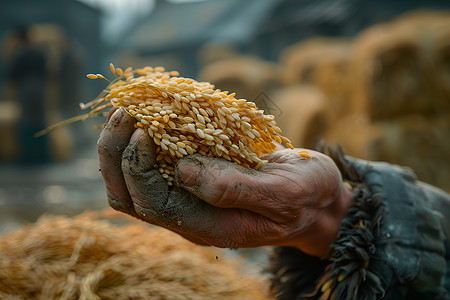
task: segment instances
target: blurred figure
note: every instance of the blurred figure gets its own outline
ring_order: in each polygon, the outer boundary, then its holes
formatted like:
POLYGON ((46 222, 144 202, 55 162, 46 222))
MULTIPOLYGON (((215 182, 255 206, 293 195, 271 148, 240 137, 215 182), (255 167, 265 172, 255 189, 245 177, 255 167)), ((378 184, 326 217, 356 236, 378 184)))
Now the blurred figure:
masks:
POLYGON ((46 122, 45 113, 46 109, 45 92, 47 75, 46 68, 46 58, 43 52, 33 46, 30 40, 28 27, 22 27, 17 29, 15 34, 18 41, 18 46, 15 54, 12 59, 8 75, 9 82, 13 85, 14 97, 19 103, 21 110, 21 114, 18 129, 20 148, 20 154, 18 162, 25 164, 44 163, 50 161, 50 151, 48 143, 48 137, 44 136, 39 138, 34 138, 33 134, 46 126, 46 122))

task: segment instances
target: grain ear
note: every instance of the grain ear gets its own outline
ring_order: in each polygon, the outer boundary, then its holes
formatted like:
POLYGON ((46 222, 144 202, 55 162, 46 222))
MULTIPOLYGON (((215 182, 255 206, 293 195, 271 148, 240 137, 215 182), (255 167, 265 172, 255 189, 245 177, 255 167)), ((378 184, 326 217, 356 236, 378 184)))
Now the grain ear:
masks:
MULTIPOLYGON (((117 76, 96 99, 82 106, 92 110, 82 118, 86 118, 104 109, 112 106, 124 108, 136 121, 135 128, 143 128, 157 146, 157 167, 170 186, 174 179, 174 172, 173 168, 180 158, 196 153, 207 156, 221 158, 234 162, 246 167, 258 169, 267 161, 260 158, 276 150, 275 142, 283 142, 292 149, 291 141, 283 136, 272 115, 265 115, 263 111, 258 109, 255 103, 242 99, 237 99, 235 93, 215 89, 214 85, 208 82, 199 82, 193 79, 181 77, 177 71, 168 72, 162 67, 146 67, 134 70, 129 67, 124 71, 110 63, 110 71, 117 76)), ((89 79, 106 79, 102 74, 87 74, 89 79)))

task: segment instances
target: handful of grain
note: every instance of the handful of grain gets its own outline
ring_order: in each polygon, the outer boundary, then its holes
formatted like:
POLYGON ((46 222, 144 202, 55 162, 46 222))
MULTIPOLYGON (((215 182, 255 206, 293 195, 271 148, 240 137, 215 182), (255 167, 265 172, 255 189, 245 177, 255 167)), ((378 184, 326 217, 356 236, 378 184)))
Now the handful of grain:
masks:
MULTIPOLYGON (((112 73, 117 76, 109 85, 102 94, 90 103, 82 105, 82 109, 90 107, 91 111, 85 118, 89 117, 108 107, 123 107, 133 117, 137 120, 135 127, 144 129, 158 146, 156 159, 159 170, 171 186, 174 174, 174 166, 181 157, 197 153, 205 156, 220 157, 239 164, 245 167, 258 169, 268 161, 260 159, 265 155, 274 151, 276 147, 274 142, 285 143, 288 147, 293 148, 289 140, 283 136, 272 115, 265 115, 263 110, 258 110, 255 104, 244 99, 237 99, 234 93, 217 89, 210 82, 198 82, 192 79, 180 77, 177 71, 168 72, 162 67, 148 67, 134 70, 130 67, 124 71, 111 64, 110 68, 112 73)), ((90 79, 106 78, 100 74, 87 74, 90 79)))

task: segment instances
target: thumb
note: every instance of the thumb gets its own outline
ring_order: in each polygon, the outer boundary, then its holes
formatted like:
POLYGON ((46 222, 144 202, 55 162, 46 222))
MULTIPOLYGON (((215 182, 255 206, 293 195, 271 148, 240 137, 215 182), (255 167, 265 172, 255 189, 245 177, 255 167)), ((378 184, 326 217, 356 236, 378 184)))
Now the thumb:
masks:
POLYGON ((179 186, 187 190, 201 199, 216 207, 225 208, 238 208, 250 210, 268 217, 273 217, 275 213, 277 198, 273 191, 275 186, 284 186, 287 178, 266 172, 262 172, 244 167, 235 163, 221 159, 202 156, 200 155, 192 155, 185 158, 180 159, 175 168, 175 178, 179 186))

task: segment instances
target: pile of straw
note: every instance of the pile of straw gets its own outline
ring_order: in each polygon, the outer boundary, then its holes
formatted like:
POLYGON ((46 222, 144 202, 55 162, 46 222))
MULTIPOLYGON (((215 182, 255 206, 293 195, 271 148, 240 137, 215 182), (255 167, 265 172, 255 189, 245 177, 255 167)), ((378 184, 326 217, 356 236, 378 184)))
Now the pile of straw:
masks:
POLYGON ((413 27, 399 26, 394 23, 383 23, 367 29, 355 39, 354 57, 352 75, 354 79, 355 97, 367 112, 372 120, 382 120, 392 118, 411 113, 419 113, 426 108, 425 94, 428 90, 423 79, 424 70, 419 34, 413 27))
POLYGON ((289 137, 293 145, 297 147, 315 147, 316 142, 326 136, 331 124, 336 122, 345 115, 351 112, 350 107, 354 106, 351 102, 350 92, 352 85, 349 74, 351 62, 352 41, 347 39, 333 38, 314 38, 288 47, 282 54, 281 58, 283 82, 285 86, 282 90, 274 94, 274 99, 282 112, 281 116, 277 118, 277 122, 285 135, 289 137))
POLYGON ((435 107, 435 111, 443 110, 450 111, 450 13, 442 14, 441 18, 436 19, 435 17, 434 22, 429 31, 431 34, 429 35, 432 39, 433 50, 431 56, 431 62, 429 72, 433 81, 432 83, 435 88, 435 96, 436 94, 435 107))
MULTIPOLYGON (((346 39, 330 38, 314 38, 293 45, 285 49, 281 55, 281 61, 283 74, 282 76, 284 84, 317 84, 317 71, 323 66, 336 65, 338 69, 338 73, 344 70, 343 62, 347 61, 350 55, 349 50, 352 42, 346 39)), ((336 84, 336 82, 329 82, 332 84, 336 84)))
MULTIPOLYGON (((365 105, 369 121, 379 134, 366 142, 367 158, 374 160, 383 160, 411 167, 417 174, 420 179, 448 190, 450 190, 448 166, 450 162, 450 145, 448 141, 450 133, 450 12, 432 12, 420 11, 403 15, 391 21, 371 27, 360 34, 355 40, 352 73, 355 93, 354 100, 365 105)), ((358 138, 365 139, 361 134, 358 138)))
POLYGON ((373 139, 368 143, 369 155, 372 159, 377 160, 385 161, 411 167, 421 180, 438 186, 450 192, 450 170, 448 166, 450 166, 450 113, 446 113, 438 116, 428 117, 417 115, 405 116, 392 122, 381 122, 376 125, 379 132, 378 138, 373 139))
POLYGON ((355 90, 354 98, 367 106, 367 112, 373 121, 386 120, 412 114, 434 114, 447 105, 443 104, 442 97, 442 91, 446 90, 445 83, 439 78, 445 78, 445 74, 450 67, 445 65, 445 50, 450 34, 450 14, 446 12, 439 13, 429 12, 415 12, 400 17, 391 21, 374 26, 362 32, 355 40, 352 73, 355 90))
POLYGON ((243 267, 239 262, 224 259, 222 250, 196 246, 169 231, 128 219, 119 219, 118 214, 114 212, 101 215, 97 213, 85 213, 74 218, 43 216, 36 223, 0 237, 0 299, 268 299, 265 292, 267 284, 261 279, 241 275, 238 270, 243 267), (107 216, 112 213, 113 218, 107 216))
POLYGON ((351 70, 352 54, 353 45, 350 41, 344 40, 343 41, 337 40, 335 45, 332 47, 327 46, 329 53, 326 53, 316 68, 314 79, 315 84, 326 96, 328 100, 328 105, 329 115, 332 122, 338 118, 349 113, 349 112, 354 110, 349 107, 357 107, 351 97, 353 86, 352 79, 350 75, 351 70))
POLYGON ((274 98, 278 106, 282 113, 277 119, 277 123, 285 135, 290 137, 290 141, 294 147, 314 148, 318 140, 325 135, 326 131, 329 127, 327 111, 328 109, 325 95, 317 88, 311 85, 292 85, 274 93, 274 98))
MULTIPOLYGON (((281 84, 280 70, 277 65, 260 59, 255 57, 238 55, 212 62, 206 65, 202 70, 198 78, 202 81, 206 81, 213 82, 216 87, 222 90, 234 91, 240 97, 254 101, 258 107, 263 108, 264 103, 258 103, 258 94, 262 91, 270 93, 278 88, 281 84)), ((269 111, 265 113, 273 113, 269 111)))

